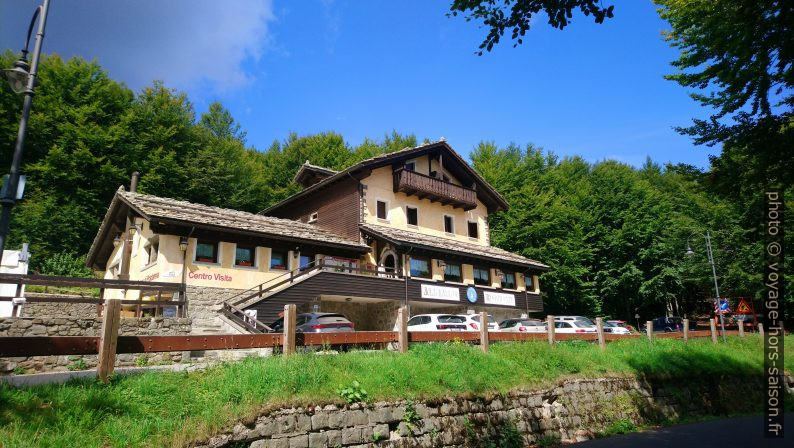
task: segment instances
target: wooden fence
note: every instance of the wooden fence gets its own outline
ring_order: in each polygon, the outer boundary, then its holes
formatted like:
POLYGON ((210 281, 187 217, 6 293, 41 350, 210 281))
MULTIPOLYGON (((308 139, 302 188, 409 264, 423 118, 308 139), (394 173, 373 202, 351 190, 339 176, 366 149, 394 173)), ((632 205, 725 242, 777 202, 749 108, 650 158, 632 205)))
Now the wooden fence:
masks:
MULTIPOLYGON (((710 336, 714 344, 718 342, 717 331, 713 323, 708 331, 690 331, 688 321, 684 319, 684 332, 654 333, 622 335, 604 333, 601 317, 596 319, 597 333, 568 333, 562 334, 554 332, 554 316, 547 316, 550 331, 531 333, 487 331, 487 325, 481 325, 480 331, 443 332, 425 331, 407 331, 407 309, 403 307, 398 310, 397 321, 398 331, 362 331, 331 333, 296 333, 296 308, 294 304, 284 306, 284 333, 225 335, 155 336, 118 336, 120 300, 106 300, 104 317, 100 336, 0 337, 0 357, 16 357, 58 355, 99 355, 97 374, 101 380, 106 381, 113 370, 116 354, 162 352, 197 350, 225 350, 263 348, 280 348, 285 356, 294 353, 298 346, 382 346, 390 345, 401 352, 407 352, 410 343, 458 341, 478 343, 483 351, 488 351, 491 342, 526 341, 547 341, 551 344, 561 341, 582 340, 597 343, 603 349, 609 341, 644 338, 651 340, 667 338, 674 339, 705 338, 710 336)), ((742 327, 737 331, 725 331, 726 335, 745 336, 742 327)), ((480 313, 480 322, 488 322, 487 313, 480 313)), ((763 333, 763 328, 759 323, 759 332, 763 333)), ((650 320, 646 327, 652 328, 650 320)))
MULTIPOLYGON (((134 306, 136 317, 141 317, 145 310, 150 310, 156 315, 160 315, 165 307, 176 307, 176 316, 184 318, 186 302, 182 300, 173 300, 175 296, 184 297, 185 285, 180 283, 155 282, 112 279, 84 278, 39 275, 35 274, 10 274, 0 273, 0 284, 16 284, 16 297, 0 297, 0 301, 12 301, 22 296, 23 285, 30 285, 54 287, 76 287, 97 289, 99 297, 79 297, 54 295, 50 297, 26 297, 23 303, 35 303, 94 304, 97 308, 97 316, 101 316, 106 302, 104 298, 105 290, 120 290, 139 291, 141 296, 150 296, 157 300, 126 299, 120 300, 121 305, 134 306)), ((12 309, 12 317, 18 317, 21 304, 14 302, 12 309)))

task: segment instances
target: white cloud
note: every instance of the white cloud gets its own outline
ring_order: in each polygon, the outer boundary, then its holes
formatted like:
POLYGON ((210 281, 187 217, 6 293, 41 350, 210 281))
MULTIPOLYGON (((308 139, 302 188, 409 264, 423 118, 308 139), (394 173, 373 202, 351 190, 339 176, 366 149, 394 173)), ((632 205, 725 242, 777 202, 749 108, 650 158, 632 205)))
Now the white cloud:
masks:
MULTIPOLYGON (((271 0, 242 0, 226 1, 204 0, 82 0, 78 1, 52 2, 44 45, 44 52, 56 52, 66 57, 78 55, 88 59, 96 58, 112 77, 123 81, 136 90, 149 84, 156 79, 162 80, 169 86, 192 91, 207 89, 216 92, 243 87, 257 76, 246 69, 247 62, 258 60, 271 44, 267 26, 275 19, 271 0)), ((24 24, 35 6, 31 4, 15 4, 4 12, 3 25, 13 29, 3 33, 1 44, 15 49, 14 37, 20 41, 24 33, 24 24)))

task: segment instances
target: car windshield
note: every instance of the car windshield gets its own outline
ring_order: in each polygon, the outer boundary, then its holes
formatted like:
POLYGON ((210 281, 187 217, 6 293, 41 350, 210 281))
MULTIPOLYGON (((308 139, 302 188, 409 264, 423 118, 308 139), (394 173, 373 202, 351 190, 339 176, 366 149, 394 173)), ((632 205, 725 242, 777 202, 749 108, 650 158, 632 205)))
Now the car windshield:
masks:
POLYGON ((668 323, 675 324, 680 324, 682 323, 682 319, 678 317, 669 317, 671 318, 667 318, 668 323))
POLYGON ((439 315, 437 318, 439 323, 463 323, 465 322, 465 318, 460 316, 452 315, 439 315))
POLYGON ((521 324, 524 326, 542 326, 542 324, 540 322, 536 321, 521 321, 521 324))
POLYGON ((576 327, 583 328, 592 327, 593 325, 586 323, 587 322, 577 320, 577 321, 570 322, 576 327))
POLYGON ((618 325, 614 323, 610 322, 604 322, 603 326, 604 325, 606 327, 618 327, 618 325))
POLYGON ((513 326, 517 324, 520 321, 512 320, 505 320, 500 323, 500 328, 508 328, 513 326))
POLYGON ((595 326, 595 325, 591 319, 584 317, 577 317, 575 321, 576 322, 582 326, 586 327, 595 326))

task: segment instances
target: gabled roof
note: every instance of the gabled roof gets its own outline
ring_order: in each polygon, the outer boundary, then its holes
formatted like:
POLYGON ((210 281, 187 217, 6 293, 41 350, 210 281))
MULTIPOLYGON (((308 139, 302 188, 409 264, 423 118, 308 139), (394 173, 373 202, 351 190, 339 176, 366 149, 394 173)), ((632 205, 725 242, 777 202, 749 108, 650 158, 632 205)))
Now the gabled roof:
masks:
POLYGON ((297 183, 301 185, 305 188, 311 186, 324 179, 338 173, 338 171, 315 165, 310 164, 308 159, 301 167, 296 174, 293 179, 297 183))
POLYGON ((142 194, 127 192, 120 188, 115 194, 103 221, 88 253, 87 262, 89 266, 94 266, 101 244, 107 244, 110 239, 109 234, 113 229, 115 218, 125 211, 121 208, 129 208, 144 219, 172 224, 199 227, 221 231, 226 230, 244 232, 252 236, 281 240, 311 243, 320 246, 332 247, 359 252, 367 252, 369 247, 360 242, 344 238, 331 232, 306 223, 234 210, 192 203, 185 201, 142 194))
POLYGON ((504 250, 497 247, 480 245, 444 237, 440 237, 374 224, 367 223, 361 225, 362 232, 384 240, 396 246, 411 247, 430 251, 451 253, 468 258, 472 257, 486 259, 499 263, 503 263, 531 268, 541 271, 548 271, 550 267, 544 264, 504 250))
POLYGON ((444 140, 440 141, 381 155, 364 160, 346 169, 336 173, 260 212, 262 214, 267 214, 296 200, 307 196, 323 188, 333 185, 335 182, 353 177, 359 179, 366 177, 372 169, 393 164, 397 164, 422 155, 443 151, 445 155, 452 155, 453 164, 449 164, 446 158, 443 166, 462 182, 467 178, 477 185, 477 198, 485 204, 490 212, 501 210, 507 210, 509 206, 503 197, 458 154, 444 140))

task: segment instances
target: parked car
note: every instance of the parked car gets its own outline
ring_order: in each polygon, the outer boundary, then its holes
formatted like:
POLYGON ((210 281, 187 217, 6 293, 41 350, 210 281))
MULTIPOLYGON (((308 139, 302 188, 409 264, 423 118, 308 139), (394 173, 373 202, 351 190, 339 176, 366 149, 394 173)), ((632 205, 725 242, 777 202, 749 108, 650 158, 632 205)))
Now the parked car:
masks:
POLYGON ((595 328, 595 323, 590 319, 584 316, 555 316, 555 321, 558 322, 562 321, 569 322, 581 322, 588 326, 591 326, 595 328))
MULTIPOLYGON (((652 320, 652 328, 654 332, 670 332, 683 331, 683 319, 676 316, 670 317, 658 317, 652 320)), ((690 323, 690 329, 693 327, 690 323)))
MULTIPOLYGON (((447 314, 420 314, 410 318, 407 324, 408 331, 467 331, 466 319, 462 316, 447 314)), ((394 331, 398 331, 398 325, 395 323, 394 331)))
MULTIPOLYGON (((347 332, 354 331, 354 324, 343 315, 336 313, 329 313, 314 312, 310 313, 298 314, 296 317, 296 332, 301 333, 318 333, 347 332)), ((270 325, 274 332, 283 332, 284 323, 283 318, 280 318, 270 325)))
POLYGON ((533 319, 527 319, 514 318, 510 319, 506 319, 500 322, 499 327, 501 332, 538 332, 542 333, 546 332, 545 323, 539 320, 533 319))
MULTIPOLYGON (((466 315, 458 315, 464 318, 468 330, 473 331, 479 331, 480 327, 480 314, 470 314, 466 315)), ((488 331, 499 331, 499 326, 495 320, 492 315, 488 315, 488 331)))
POLYGON ((604 323, 604 332, 606 333, 622 335, 628 335, 632 332, 627 328, 619 325, 613 322, 615 321, 608 321, 604 323))
POLYGON ((598 331, 594 325, 588 325, 585 321, 573 320, 567 321, 555 321, 555 333, 595 333, 598 331))
POLYGON ((627 329, 631 332, 635 330, 634 329, 627 321, 621 320, 609 320, 604 323, 611 323, 621 327, 623 327, 627 329))

